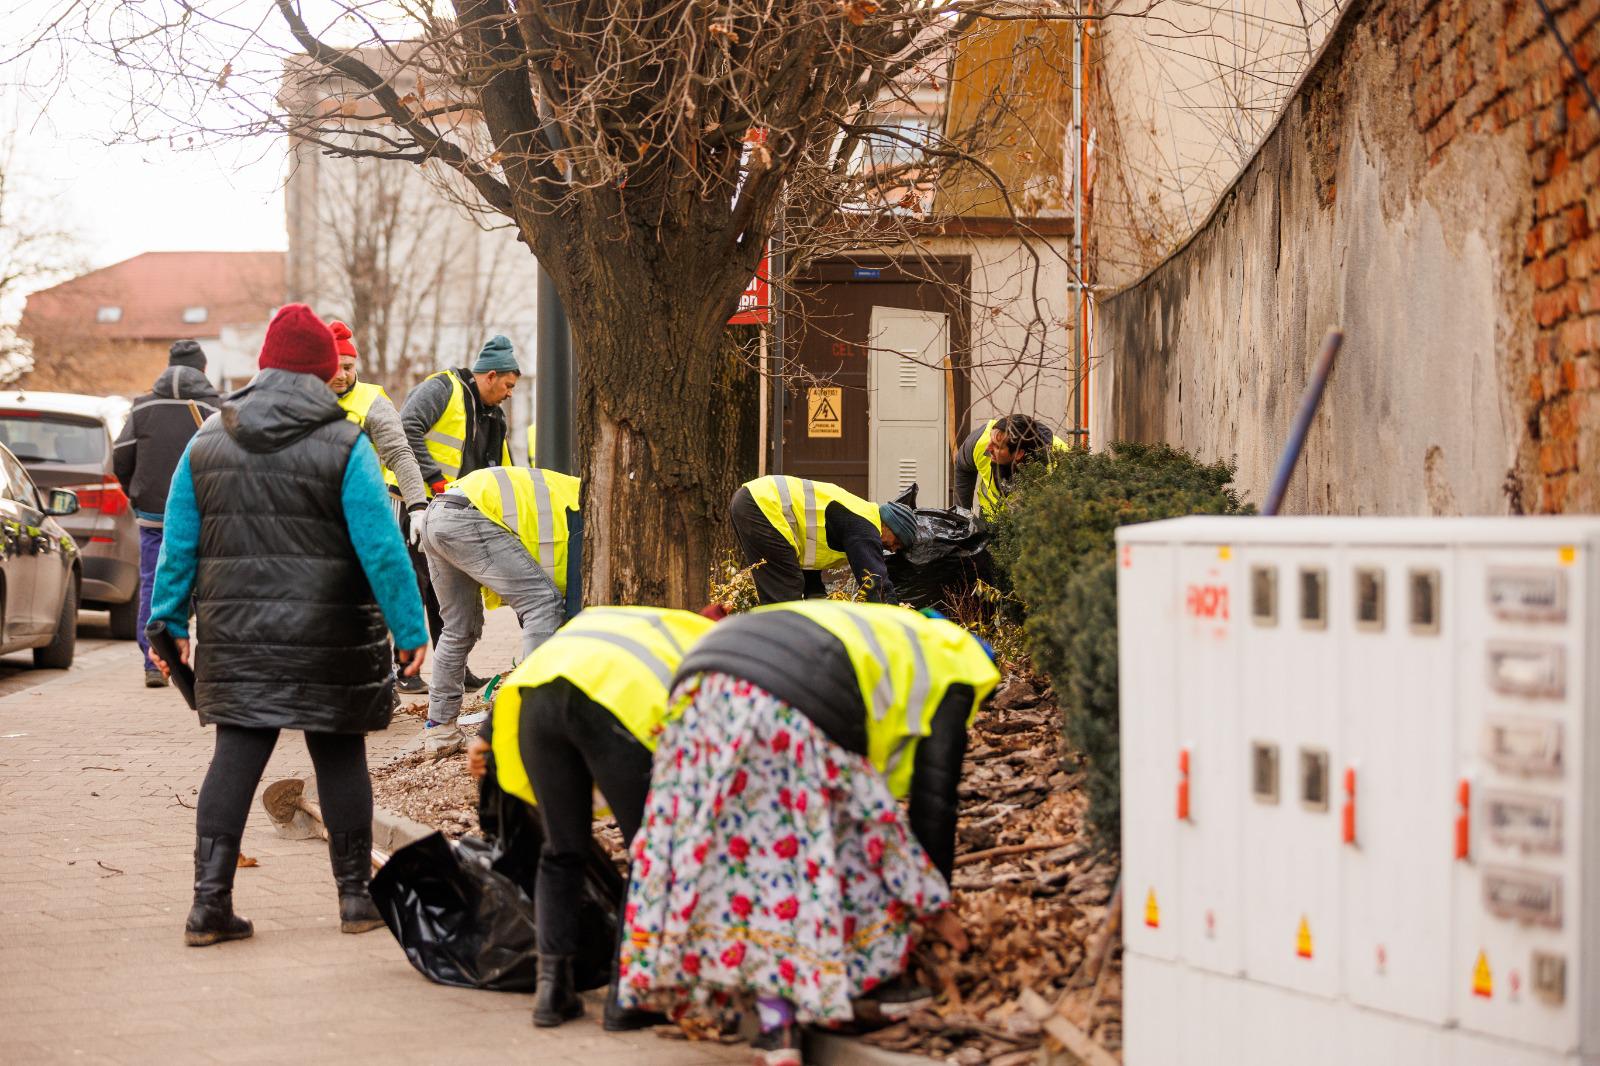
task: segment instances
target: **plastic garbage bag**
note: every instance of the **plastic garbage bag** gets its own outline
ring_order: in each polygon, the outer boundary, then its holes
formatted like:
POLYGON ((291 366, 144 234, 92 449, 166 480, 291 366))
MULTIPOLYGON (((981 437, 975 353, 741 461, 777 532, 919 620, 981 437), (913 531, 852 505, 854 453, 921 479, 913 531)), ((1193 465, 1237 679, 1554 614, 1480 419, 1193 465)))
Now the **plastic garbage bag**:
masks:
POLYGON ((992 561, 987 551, 988 534, 974 515, 957 508, 933 509, 916 507, 917 486, 913 483, 895 500, 913 508, 918 531, 916 546, 887 556, 888 573, 901 602, 918 608, 932 607, 948 614, 963 608, 967 614, 977 605, 968 602, 979 580, 993 582, 992 561))
MULTIPOLYGON (((453 844, 437 832, 395 852, 371 882, 371 896, 412 965, 426 977, 441 984, 498 991, 533 991, 537 980, 537 926, 533 898, 539 854, 543 844, 542 829, 533 810, 492 785, 492 772, 479 807, 494 812, 484 825, 497 835, 493 841, 468 836, 453 844)), ((597 844, 586 861, 580 919, 580 949, 574 961, 574 980, 580 991, 606 986, 617 951, 618 902, 626 885, 597 844)))

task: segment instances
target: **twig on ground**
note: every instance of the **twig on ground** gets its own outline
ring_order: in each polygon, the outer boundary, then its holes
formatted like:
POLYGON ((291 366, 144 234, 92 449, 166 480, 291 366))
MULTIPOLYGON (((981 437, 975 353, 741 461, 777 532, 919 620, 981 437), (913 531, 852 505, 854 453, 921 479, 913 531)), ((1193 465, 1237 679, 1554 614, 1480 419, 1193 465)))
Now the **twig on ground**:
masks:
POLYGON ((1050 850, 1071 845, 1071 840, 1054 840, 1050 841, 996 847, 963 855, 956 858, 954 865, 958 867, 1002 857, 1017 855, 1033 852, 1050 850))
POLYGON ((110 873, 102 875, 107 877, 121 875, 126 871, 108 865, 102 861, 96 860, 96 865, 110 873))

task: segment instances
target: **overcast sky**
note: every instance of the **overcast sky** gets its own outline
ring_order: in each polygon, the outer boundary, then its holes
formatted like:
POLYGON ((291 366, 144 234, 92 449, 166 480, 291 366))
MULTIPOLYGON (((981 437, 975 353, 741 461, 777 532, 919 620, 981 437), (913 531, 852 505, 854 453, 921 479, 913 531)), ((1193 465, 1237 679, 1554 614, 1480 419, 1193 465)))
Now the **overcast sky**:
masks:
MULTIPOLYGON (((68 48, 64 62, 48 49, 31 51, 36 58, 0 69, 0 134, 13 130, 12 187, 77 236, 85 265, 99 267, 151 250, 280 250, 286 247, 282 186, 285 174, 283 137, 267 136, 197 150, 128 142, 130 86, 101 48, 68 48)), ((290 42, 263 0, 209 0, 206 9, 214 18, 246 17, 258 36, 230 39, 212 27, 203 32, 210 49, 188 47, 195 71, 208 76, 228 55, 237 80, 248 72, 271 92, 290 42)), ((17 47, 74 5, 64 0, 0 0, 0 37, 17 47)), ((316 30, 339 39, 341 6, 328 0, 306 0, 303 9, 316 30)), ((382 16, 385 0, 360 0, 359 7, 367 16, 382 16)), ((162 133, 162 123, 147 121, 146 133, 162 133)), ((175 0, 154 0, 157 7, 172 7, 175 0)), ((116 10, 116 5, 95 5, 95 9, 116 10)))

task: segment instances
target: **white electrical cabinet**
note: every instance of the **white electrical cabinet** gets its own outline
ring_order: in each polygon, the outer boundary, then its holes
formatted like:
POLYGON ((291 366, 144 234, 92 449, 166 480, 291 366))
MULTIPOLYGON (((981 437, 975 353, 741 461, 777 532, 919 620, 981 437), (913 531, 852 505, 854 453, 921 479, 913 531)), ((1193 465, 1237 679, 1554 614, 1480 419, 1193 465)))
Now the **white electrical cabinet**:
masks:
POLYGON ((1600 517, 1454 519, 1194 517, 1121 528, 1118 533, 1125 961, 1124 1030, 1126 1066, 1600 1066, 1600 517))

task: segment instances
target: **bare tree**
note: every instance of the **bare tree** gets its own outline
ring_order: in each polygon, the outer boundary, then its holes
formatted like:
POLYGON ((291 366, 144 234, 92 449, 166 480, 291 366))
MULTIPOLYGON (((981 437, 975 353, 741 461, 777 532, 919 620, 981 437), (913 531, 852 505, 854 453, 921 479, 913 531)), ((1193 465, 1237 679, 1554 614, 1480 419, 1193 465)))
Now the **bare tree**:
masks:
MULTIPOLYGON (((927 137, 909 137, 874 120, 885 103, 924 76, 937 76, 965 36, 988 20, 1037 22, 1075 18, 1074 9, 1045 0, 1020 5, 999 0, 610 0, 458 0, 446 11, 425 0, 380 4, 349 0, 302 8, 295 0, 275 0, 271 24, 251 5, 195 5, 177 0, 63 0, 24 55, 74 61, 88 52, 130 74, 133 135, 207 138, 281 132, 331 154, 447 167, 478 209, 509 219, 552 277, 569 314, 579 366, 577 423, 590 538, 588 592, 591 601, 692 604, 702 598, 736 470, 728 460, 741 420, 727 399, 751 371, 723 338, 725 324, 779 222, 812 256, 830 247, 907 247, 932 223, 929 192, 948 168, 976 167, 1009 213, 1016 209, 990 160, 1007 125, 978 113, 927 137), (863 144, 905 147, 885 165, 858 166, 863 144), (284 108, 282 99, 325 100, 316 108, 284 108), (288 72, 280 94, 273 65, 288 72)), ((986 113, 1007 114, 1005 94, 997 89, 986 113)))
POLYGON ((33 339, 18 335, 16 319, 21 311, 21 298, 28 292, 67 277, 83 266, 75 235, 57 220, 61 217, 54 207, 27 187, 17 167, 14 134, 0 138, 0 385, 11 385, 33 370, 33 339))

